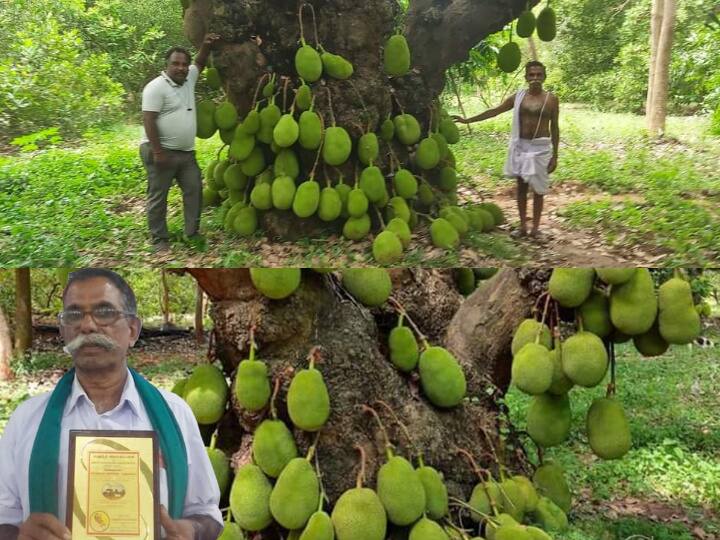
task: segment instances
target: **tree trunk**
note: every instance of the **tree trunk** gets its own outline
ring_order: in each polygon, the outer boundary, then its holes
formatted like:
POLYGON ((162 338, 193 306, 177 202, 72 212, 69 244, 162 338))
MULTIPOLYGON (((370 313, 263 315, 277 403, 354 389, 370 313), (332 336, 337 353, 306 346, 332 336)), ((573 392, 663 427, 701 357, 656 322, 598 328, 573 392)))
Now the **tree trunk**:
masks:
POLYGON ((664 0, 653 0, 651 9, 650 28, 650 52, 649 69, 648 86, 646 104, 646 117, 648 124, 652 109, 654 81, 657 58, 657 52, 660 36, 660 32, 664 7, 664 0))
POLYGON ((169 296, 169 287, 168 287, 166 270, 162 268, 161 273, 161 306, 163 317, 163 323, 162 327, 166 328, 170 326, 170 319, 169 296))
POLYGON ((202 344, 205 342, 203 321, 204 307, 204 292, 198 283, 196 291, 195 318, 195 322, 194 326, 195 330, 195 339, 198 344, 202 344))
POLYGON ((8 321, 0 305, 0 381, 5 381, 13 379, 13 374, 10 368, 10 359, 12 355, 12 343, 8 321))
MULTIPOLYGON (((247 270, 188 269, 211 299, 211 316, 215 324, 208 357, 219 360, 231 378, 239 362, 248 356, 249 328, 254 325, 254 338, 258 347, 256 357, 267 362, 272 378, 282 382, 277 403, 279 417, 290 425, 284 400, 293 371, 307 367, 307 356, 312 347, 320 347, 322 360, 316 365, 323 375, 331 397, 331 415, 321 434, 318 451, 324 486, 332 504, 343 491, 353 486, 357 455, 352 446, 361 445, 369 456, 367 483, 373 487, 380 462, 384 459, 384 444, 374 419, 358 408, 363 403, 376 408, 400 454, 411 456, 407 441, 379 400, 387 402, 407 427, 425 462, 441 471, 452 494, 466 498, 475 482, 471 471, 457 453, 457 447, 470 451, 484 467, 490 465, 489 443, 498 446, 498 411, 492 396, 505 391, 509 383, 510 345, 515 327, 530 313, 538 287, 535 282, 546 280, 549 273, 504 269, 463 302, 449 270, 404 269, 391 271, 393 294, 431 344, 446 346, 456 356, 466 374, 469 400, 454 409, 441 410, 431 405, 422 394, 417 376, 401 374, 387 359, 387 335, 397 322, 397 314, 387 305, 370 310, 357 304, 344 290, 335 276, 306 272, 298 290, 286 300, 272 301, 262 296, 252 287, 247 270)), ((221 422, 218 446, 232 453, 235 467, 249 459, 252 430, 263 418, 242 411, 233 398, 233 408, 221 422)), ((315 436, 295 429, 294 433, 300 452, 306 451, 315 436)), ((509 464, 518 466, 517 456, 509 456, 509 464)))
POLYGON ((656 66, 653 79, 653 88, 651 92, 652 100, 651 112, 648 118, 648 130, 652 136, 662 136, 665 130, 665 124, 667 112, 667 105, 669 82, 669 73, 676 15, 676 0, 664 0, 664 6, 657 51, 656 66))
POLYGON ((16 285, 15 294, 16 305, 15 318, 15 342, 14 347, 17 354, 24 354, 32 345, 33 334, 32 327, 31 281, 29 268, 17 268, 15 271, 15 281, 16 285))

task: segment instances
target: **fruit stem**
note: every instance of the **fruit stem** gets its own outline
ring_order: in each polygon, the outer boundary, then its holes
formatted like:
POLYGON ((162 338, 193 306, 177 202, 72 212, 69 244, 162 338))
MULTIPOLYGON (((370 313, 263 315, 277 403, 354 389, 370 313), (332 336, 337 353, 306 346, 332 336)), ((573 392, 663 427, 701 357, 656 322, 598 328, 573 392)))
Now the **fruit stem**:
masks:
POLYGON ((255 107, 261 86, 264 83, 265 79, 269 77, 269 73, 265 72, 260 78, 257 83, 252 103, 251 108, 252 109, 255 107))
POLYGON ((377 206, 375 206, 373 205, 383 230, 385 229, 386 225, 383 219, 380 211, 377 206))
POLYGON ((403 326, 403 322, 405 315, 405 313, 403 312, 399 314, 399 316, 397 326, 397 327, 401 327, 403 326))
POLYGON ((273 392, 271 398, 270 405, 271 415, 274 420, 278 419, 277 418, 277 411, 275 405, 275 400, 277 396, 280 386, 280 379, 278 376, 275 381, 273 392))
POLYGON ((308 3, 304 3, 302 7, 306 6, 310 8, 312 14, 313 20, 313 24, 315 35, 316 42, 316 46, 320 49, 322 49, 322 46, 319 41, 318 30, 317 28, 316 17, 313 5, 308 3))
POLYGON ((303 3, 302 3, 299 8, 298 12, 298 16, 300 31, 300 40, 303 47, 306 43, 305 44, 304 32, 302 15, 302 11, 303 9, 305 4, 303 3))
POLYGON ((333 109, 331 92, 329 88, 330 87, 325 86, 325 89, 327 93, 328 97, 328 106, 331 116, 332 126, 334 127, 336 126, 336 122, 333 109))
POLYGON ((221 146, 216 155, 216 159, 219 160, 222 152, 225 148, 227 145, 223 144, 225 145, 221 146))
POLYGON ((228 507, 227 509, 226 520, 226 524, 227 524, 231 523, 232 519, 232 512, 231 507, 228 507))
POLYGON ((314 369, 315 362, 321 360, 321 350, 319 346, 313 346, 308 355, 309 363, 309 368, 314 369))
POLYGON ((306 456, 306 460, 309 462, 312 461, 313 457, 314 457, 316 452, 316 448, 318 444, 321 431, 318 431, 315 436, 313 443, 308 450, 308 452, 306 456))
POLYGON ((478 465, 474 458, 470 452, 462 448, 456 447, 456 452, 464 456, 468 461, 473 471, 481 482, 484 481, 482 473, 482 469, 478 465))
POLYGON ((392 446, 385 428, 382 422, 379 417, 378 413, 371 407, 365 404, 361 404, 361 408, 364 412, 368 412, 372 414, 377 422, 379 426, 385 441, 386 451, 388 458, 392 457, 392 446))
POLYGON ((318 481, 320 488, 320 494, 318 507, 317 511, 321 511, 323 506, 323 499, 328 500, 329 504, 329 499, 324 488, 322 480, 322 474, 320 470, 319 463, 318 453, 316 452, 314 456, 315 468, 316 473, 318 481))
MULTIPOLYGON (((375 402, 385 407, 399 426, 407 439, 412 451, 416 453, 416 445, 404 423, 400 421, 398 417, 394 411, 385 401, 381 400, 376 400, 375 402)), ((421 454, 418 451, 417 454, 421 462, 422 458, 421 454)))
POLYGON ((445 523, 454 530, 461 535, 463 540, 468 540, 468 536, 465 530, 455 525, 450 517, 448 517, 444 519, 445 523))
POLYGON ((253 323, 250 327, 249 332, 249 336, 248 338, 250 347, 249 360, 252 361, 255 359, 255 353, 256 345, 254 337, 255 331, 257 326, 253 323))
POLYGON ((323 138, 320 143, 317 153, 316 157, 315 162, 311 171, 309 177, 310 180, 314 179, 315 172, 318 165, 320 156, 323 146, 324 142, 324 138, 323 138))
POLYGON ((395 90, 391 90, 391 95, 393 100, 394 99, 401 113, 401 114, 405 114, 404 111, 404 109, 402 105, 395 94, 395 90))
POLYGON ((425 348, 429 348, 429 344, 426 336, 422 332, 417 325, 409 315, 405 309, 399 301, 392 296, 388 297, 388 302, 394 307, 398 314, 404 317, 415 332, 419 339, 422 341, 425 348))
POLYGON ((456 506, 464 508, 473 512, 479 515, 488 521, 492 521, 496 522, 494 517, 484 513, 473 507, 466 502, 454 497, 449 497, 449 500, 456 506))
POLYGON ((290 81, 289 77, 285 77, 285 82, 283 86, 283 111, 287 111, 287 93, 288 85, 290 81))
POLYGON ((607 389, 606 397, 611 397, 615 395, 616 391, 616 360, 615 355, 614 344, 611 340, 608 345, 609 351, 610 361, 611 375, 611 379, 607 389))
POLYGON ((432 133, 433 117, 434 108, 431 103, 428 107, 429 111, 430 111, 428 123, 428 134, 432 133))
POLYGON ((216 428, 212 434, 209 449, 214 450, 215 449, 218 435, 218 429, 216 428))
POLYGON ((365 478, 365 465, 366 457, 364 449, 360 445, 356 444, 354 447, 359 451, 360 455, 360 469, 357 476, 356 481, 356 488, 362 488, 363 483, 365 478))
MULTIPOLYGON (((547 294, 544 307, 542 316, 540 329, 543 329, 542 328, 542 324, 546 323, 545 322, 549 304, 550 300, 550 296, 551 295, 547 294)), ((539 333, 540 330, 537 332, 539 333)))

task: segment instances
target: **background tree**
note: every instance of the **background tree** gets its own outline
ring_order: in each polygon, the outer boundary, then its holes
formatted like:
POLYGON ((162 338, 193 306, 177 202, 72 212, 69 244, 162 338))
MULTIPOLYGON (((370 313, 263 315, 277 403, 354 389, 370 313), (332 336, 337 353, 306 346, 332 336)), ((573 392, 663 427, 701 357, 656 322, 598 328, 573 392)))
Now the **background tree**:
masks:
POLYGON ((33 335, 32 318, 31 283, 30 268, 17 268, 15 271, 15 332, 14 347, 17 354, 24 354, 32 345, 33 335))
POLYGON ((669 81, 669 73, 677 10, 675 0, 654 0, 651 21, 651 60, 648 93, 647 126, 652 135, 662 135, 665 128, 665 121, 667 114, 667 108, 669 81))
POLYGON ((0 306, 0 381, 4 381, 12 379, 13 375, 10 366, 10 359, 12 355, 12 342, 9 324, 1 305, 0 306))

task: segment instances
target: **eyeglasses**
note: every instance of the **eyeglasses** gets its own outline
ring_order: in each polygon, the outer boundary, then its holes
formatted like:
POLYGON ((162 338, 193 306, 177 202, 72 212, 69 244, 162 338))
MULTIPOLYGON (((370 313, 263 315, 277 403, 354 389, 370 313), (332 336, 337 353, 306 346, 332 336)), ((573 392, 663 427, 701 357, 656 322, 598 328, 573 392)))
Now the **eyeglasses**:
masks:
POLYGON ((86 314, 89 313, 95 323, 99 326, 107 326, 113 324, 123 316, 134 316, 134 313, 119 310, 112 307, 102 306, 104 307, 96 307, 90 310, 65 310, 59 313, 58 319, 61 325, 68 326, 77 326, 82 322, 86 314))

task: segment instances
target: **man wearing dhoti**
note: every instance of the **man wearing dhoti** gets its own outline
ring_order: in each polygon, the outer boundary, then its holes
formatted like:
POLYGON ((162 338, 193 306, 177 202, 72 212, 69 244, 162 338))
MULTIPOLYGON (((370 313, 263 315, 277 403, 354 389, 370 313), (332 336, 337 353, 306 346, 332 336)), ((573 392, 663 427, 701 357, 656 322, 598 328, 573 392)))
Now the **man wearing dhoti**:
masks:
POLYGON ((519 236, 527 235, 526 219, 528 186, 533 190, 533 212, 531 236, 538 237, 543 205, 543 198, 549 188, 549 176, 557 167, 559 136, 558 118, 559 114, 559 102, 556 96, 542 88, 546 77, 545 65, 537 61, 531 61, 525 65, 525 77, 529 88, 521 90, 507 99, 499 106, 467 119, 457 116, 452 117, 460 123, 469 123, 488 119, 510 110, 514 111, 508 155, 504 168, 504 175, 517 180, 517 201, 520 220, 519 236))

